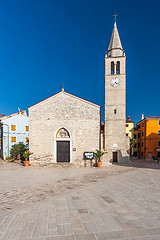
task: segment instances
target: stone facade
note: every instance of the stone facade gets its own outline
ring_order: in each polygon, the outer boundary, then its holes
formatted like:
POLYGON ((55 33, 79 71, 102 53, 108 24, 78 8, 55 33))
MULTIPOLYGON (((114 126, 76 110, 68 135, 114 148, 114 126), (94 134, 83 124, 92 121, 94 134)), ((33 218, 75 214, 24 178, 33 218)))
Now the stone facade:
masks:
POLYGON ((121 163, 129 161, 126 145, 126 86, 126 57, 124 51, 122 47, 117 28, 116 23, 115 23, 110 42, 108 50, 105 57, 105 129, 104 133, 105 139, 105 151, 107 151, 105 157, 108 161, 112 161, 116 153, 116 161, 121 163))
POLYGON ((83 154, 85 151, 90 152, 100 148, 100 106, 87 101, 67 93, 62 90, 61 92, 29 108, 30 126, 29 140, 30 150, 33 153, 30 157, 31 164, 46 162, 47 163, 57 163, 57 141, 63 141, 67 139, 60 138, 58 139, 57 135, 58 131, 62 128, 66 130, 69 135, 68 141, 70 141, 70 162, 75 164, 82 165, 84 164, 83 159, 83 154))
MULTIPOLYGON (((102 149, 107 153, 103 156, 103 160, 106 162, 115 160, 120 163, 129 162, 129 144, 128 137, 126 137, 126 58, 120 39, 116 24, 115 22, 108 50, 105 56, 105 111, 104 132, 102 129, 100 111, 100 106, 87 101, 67 93, 63 91, 59 93, 29 108, 30 124, 30 151, 34 154, 30 156, 31 163, 42 162, 55 163, 60 161, 60 154, 64 152, 64 147, 68 151, 66 159, 69 159, 69 162, 80 165, 84 165, 83 156, 83 152, 92 152, 96 149, 102 149), (60 132, 60 136, 66 136, 58 138, 60 132)), ((62 155, 61 159, 65 162, 65 160, 62 155)))

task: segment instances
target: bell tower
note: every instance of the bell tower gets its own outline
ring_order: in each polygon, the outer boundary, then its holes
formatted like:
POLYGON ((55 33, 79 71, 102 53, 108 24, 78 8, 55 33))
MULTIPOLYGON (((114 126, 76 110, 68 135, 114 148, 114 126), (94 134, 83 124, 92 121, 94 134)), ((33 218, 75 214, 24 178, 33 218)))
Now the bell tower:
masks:
POLYGON ((115 20, 114 27, 108 49, 105 56, 105 130, 104 135, 105 139, 105 148, 107 160, 112 160, 110 161, 122 163, 125 162, 129 162, 129 156, 127 152, 126 146, 127 144, 126 139, 127 141, 126 134, 126 58, 124 50, 123 50, 118 31, 116 22, 116 18, 115 20))

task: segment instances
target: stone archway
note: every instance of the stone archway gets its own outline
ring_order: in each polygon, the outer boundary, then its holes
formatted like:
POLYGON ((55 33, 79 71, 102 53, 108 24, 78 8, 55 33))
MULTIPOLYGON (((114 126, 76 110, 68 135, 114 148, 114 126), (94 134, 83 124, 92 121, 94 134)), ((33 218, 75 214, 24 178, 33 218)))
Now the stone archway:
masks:
POLYGON ((59 129, 56 134, 56 162, 71 162, 71 141, 70 134, 68 130, 65 128, 63 127, 59 129))

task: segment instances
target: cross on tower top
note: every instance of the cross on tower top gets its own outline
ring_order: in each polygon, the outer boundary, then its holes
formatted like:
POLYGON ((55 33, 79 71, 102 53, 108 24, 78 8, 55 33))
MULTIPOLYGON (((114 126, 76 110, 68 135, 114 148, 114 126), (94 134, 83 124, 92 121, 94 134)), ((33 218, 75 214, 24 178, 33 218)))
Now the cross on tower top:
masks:
POLYGON ((116 22, 116 18, 118 15, 116 13, 113 15, 115 19, 115 24, 116 22))
POLYGON ((64 91, 64 85, 63 83, 61 87, 62 91, 64 91))

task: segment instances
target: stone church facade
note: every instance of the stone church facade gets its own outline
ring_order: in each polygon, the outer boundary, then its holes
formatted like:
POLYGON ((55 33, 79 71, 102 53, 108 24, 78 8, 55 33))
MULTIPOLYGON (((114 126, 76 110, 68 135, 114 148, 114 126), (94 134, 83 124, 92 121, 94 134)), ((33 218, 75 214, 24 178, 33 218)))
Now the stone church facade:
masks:
POLYGON ((33 154, 30 156, 30 160, 31 164, 40 163, 48 163, 67 162, 74 163, 78 165, 83 165, 83 152, 92 152, 100 148, 100 114, 101 116, 100 106, 85 100, 77 97, 66 92, 62 88, 62 91, 50 97, 39 103, 34 105, 29 108, 30 126, 29 144, 30 150, 33 154))
POLYGON ((128 138, 126 138, 126 58, 120 39, 117 27, 115 22, 108 50, 105 56, 105 107, 104 134, 101 133, 101 113, 100 106, 67 93, 63 90, 59 93, 52 96, 39 103, 34 105, 29 108, 30 126, 29 144, 30 150, 33 154, 30 157, 31 164, 39 162, 55 163, 60 162, 68 162, 80 165, 84 165, 83 152, 93 152, 97 149, 101 149, 107 152, 103 157, 103 161, 117 162, 122 163, 129 162, 129 153, 127 150, 128 138))

